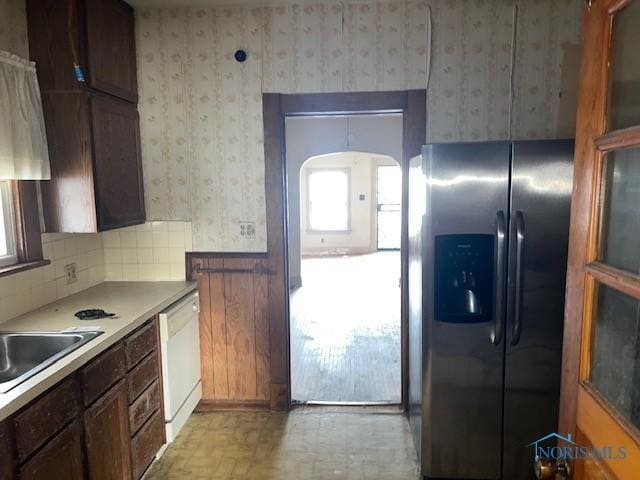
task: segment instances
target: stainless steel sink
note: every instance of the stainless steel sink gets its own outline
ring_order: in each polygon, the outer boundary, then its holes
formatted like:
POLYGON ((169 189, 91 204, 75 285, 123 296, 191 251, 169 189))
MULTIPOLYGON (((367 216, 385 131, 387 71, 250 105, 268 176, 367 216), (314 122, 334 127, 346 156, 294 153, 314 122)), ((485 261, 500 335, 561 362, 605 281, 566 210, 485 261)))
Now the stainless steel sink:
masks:
POLYGON ((102 332, 62 333, 38 332, 12 332, 10 333, 0 333, 0 393, 5 393, 83 345, 100 335, 102 332))

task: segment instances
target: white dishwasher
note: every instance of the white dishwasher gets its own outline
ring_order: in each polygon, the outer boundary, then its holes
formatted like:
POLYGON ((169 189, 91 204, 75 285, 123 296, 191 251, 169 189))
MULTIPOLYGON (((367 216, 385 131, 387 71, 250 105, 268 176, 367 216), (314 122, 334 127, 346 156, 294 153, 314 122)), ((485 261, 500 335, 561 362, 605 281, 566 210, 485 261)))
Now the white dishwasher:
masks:
POLYGON ((202 396, 199 338, 199 297, 197 291, 181 299, 159 315, 159 320, 161 336, 161 350, 165 419, 167 443, 171 443, 175 438, 198 403, 202 396))

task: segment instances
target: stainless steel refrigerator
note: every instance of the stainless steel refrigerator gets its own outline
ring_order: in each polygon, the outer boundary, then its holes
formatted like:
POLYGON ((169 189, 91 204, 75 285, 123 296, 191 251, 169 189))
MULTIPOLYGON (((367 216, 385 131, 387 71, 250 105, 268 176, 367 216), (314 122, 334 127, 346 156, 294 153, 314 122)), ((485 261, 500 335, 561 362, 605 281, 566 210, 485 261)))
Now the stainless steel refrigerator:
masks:
POLYGON ((409 388, 410 420, 424 478, 437 479, 485 479, 526 480, 535 478, 533 452, 528 444, 556 430, 560 380, 566 264, 572 178, 573 140, 433 144, 424 146, 422 156, 412 159, 409 178, 409 388))

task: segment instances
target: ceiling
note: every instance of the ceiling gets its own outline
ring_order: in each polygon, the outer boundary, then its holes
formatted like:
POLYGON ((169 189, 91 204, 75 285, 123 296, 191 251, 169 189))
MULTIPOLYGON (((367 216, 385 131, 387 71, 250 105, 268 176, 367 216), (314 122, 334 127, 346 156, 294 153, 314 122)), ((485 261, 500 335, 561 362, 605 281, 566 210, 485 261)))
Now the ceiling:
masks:
MULTIPOLYGON (((135 7, 147 7, 152 6, 156 7, 173 6, 180 6, 184 7, 189 6, 215 6, 246 5, 268 5, 287 4, 294 3, 290 0, 125 0, 126 2, 135 7)), ((319 0, 296 0, 296 3, 317 3, 319 0)))

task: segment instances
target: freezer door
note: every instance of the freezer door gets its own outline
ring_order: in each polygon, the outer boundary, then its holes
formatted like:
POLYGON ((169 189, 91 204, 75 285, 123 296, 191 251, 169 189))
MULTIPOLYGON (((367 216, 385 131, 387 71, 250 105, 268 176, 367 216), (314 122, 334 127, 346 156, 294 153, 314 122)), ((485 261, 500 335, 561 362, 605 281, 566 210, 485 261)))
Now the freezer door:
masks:
POLYGON ((561 364, 566 265, 573 166, 573 140, 567 140, 517 142, 513 144, 512 163, 508 298, 506 340, 503 479, 534 480, 533 452, 527 445, 557 429, 561 364))
POLYGON ((422 342, 423 316, 422 304, 423 294, 422 273, 423 269, 422 248, 422 237, 423 221, 426 204, 426 185, 423 167, 423 159, 421 155, 411 159, 409 173, 408 218, 409 248, 408 256, 409 260, 408 277, 409 305, 408 380, 408 392, 409 416, 416 452, 420 460, 421 448, 422 406, 422 382, 423 360, 422 342))
POLYGON ((422 474, 427 478, 468 479, 499 479, 501 474, 501 457, 504 339, 500 331, 506 299, 503 294, 506 289, 506 254, 510 150, 509 142, 484 142, 480 143, 438 144, 426 146, 423 150, 427 190, 426 212, 423 231, 423 346, 424 364, 423 373, 422 474), (438 292, 438 308, 435 296, 436 288, 438 292))

